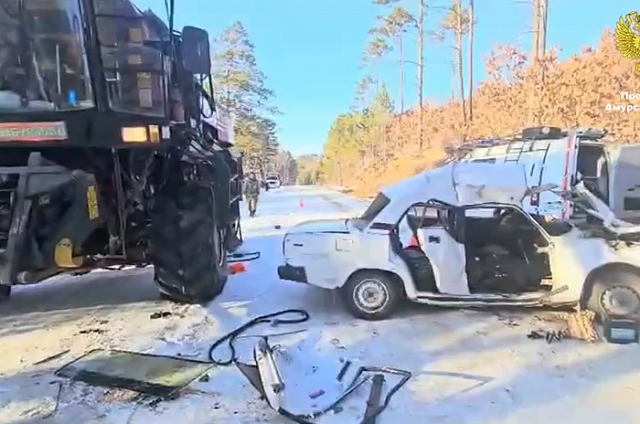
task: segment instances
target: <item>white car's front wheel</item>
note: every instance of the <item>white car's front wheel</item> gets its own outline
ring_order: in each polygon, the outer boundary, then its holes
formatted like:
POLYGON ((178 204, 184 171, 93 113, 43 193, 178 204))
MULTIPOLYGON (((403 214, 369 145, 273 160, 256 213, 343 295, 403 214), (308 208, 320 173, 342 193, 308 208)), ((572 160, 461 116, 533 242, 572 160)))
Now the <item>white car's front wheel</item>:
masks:
POLYGON ((602 319, 609 317, 628 318, 636 318, 640 316, 640 272, 635 268, 623 266, 601 272, 596 275, 586 307, 594 312, 602 319))
POLYGON ((380 271, 362 271, 352 275, 342 289, 343 299, 348 309, 355 317, 367 320, 381 320, 385 319, 391 315, 402 300, 404 291, 398 278, 392 274, 380 271))

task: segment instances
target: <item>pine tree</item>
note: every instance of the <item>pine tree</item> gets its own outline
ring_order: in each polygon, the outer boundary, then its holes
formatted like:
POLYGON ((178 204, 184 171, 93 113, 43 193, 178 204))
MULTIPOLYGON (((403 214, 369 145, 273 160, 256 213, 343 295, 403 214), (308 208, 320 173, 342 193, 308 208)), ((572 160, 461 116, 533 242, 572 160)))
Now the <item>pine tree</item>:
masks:
POLYGON ((406 60, 404 53, 404 38, 408 30, 416 25, 416 20, 404 7, 397 6, 398 0, 374 0, 374 4, 385 6, 393 6, 389 13, 378 17, 378 25, 371 30, 369 34, 384 38, 388 46, 390 46, 389 42, 393 42, 398 49, 399 56, 398 60, 400 67, 400 112, 403 113, 405 104, 404 99, 404 71, 406 60))
POLYGON ((259 68, 255 54, 255 48, 246 30, 241 22, 235 22, 218 36, 213 42, 212 73, 217 101, 232 114, 235 120, 235 136, 236 146, 244 155, 247 169, 264 175, 268 163, 273 160, 278 150, 276 124, 272 117, 279 111, 270 104, 274 97, 274 92, 266 87, 266 77, 259 68))
POLYGON ((298 172, 298 184, 307 185, 317 184, 319 181, 321 162, 321 158, 317 155, 311 154, 309 155, 302 155, 296 158, 296 163, 299 167, 298 172))
POLYGON ((463 37, 468 31, 470 26, 469 19, 470 13, 463 8, 461 0, 454 0, 440 24, 440 28, 437 34, 437 38, 441 41, 446 40, 450 35, 452 39, 452 62, 452 101, 455 97, 455 86, 458 85, 461 101, 461 106, 460 113, 462 121, 466 124, 468 120, 466 106, 464 85, 463 41, 463 37))
MULTIPOLYGON (((388 14, 377 18, 382 23, 379 27, 387 38, 391 38, 399 51, 400 72, 401 80, 400 84, 401 88, 400 95, 400 113, 404 112, 404 99, 405 95, 404 88, 404 68, 406 63, 412 63, 416 65, 418 69, 418 85, 417 90, 419 119, 418 120, 418 130, 419 144, 422 149, 424 141, 422 124, 423 118, 424 101, 423 97, 424 89, 424 78, 425 20, 428 7, 426 0, 418 0, 417 8, 412 13, 402 6, 400 0, 373 0, 374 4, 392 8, 388 14), (405 49, 404 36, 410 29, 415 29, 417 33, 417 60, 413 61, 406 59, 404 52, 405 49)), ((377 33, 376 28, 372 32, 377 33)))
MULTIPOLYGON (((418 0, 418 11, 416 17, 416 21, 418 36, 418 64, 418 96, 419 118, 418 128, 419 138, 419 148, 422 149, 424 141, 423 121, 424 105, 423 95, 424 79, 424 54, 425 20, 427 6, 426 0, 418 0)), ((428 141, 428 146, 430 145, 430 141, 428 141)))
POLYGON ((469 0, 468 5, 468 49, 467 53, 468 61, 468 86, 469 122, 473 121, 473 81, 474 50, 474 33, 475 21, 474 0, 469 0))
POLYGON ((218 101, 232 112, 239 118, 251 118, 258 112, 268 108, 268 104, 275 94, 265 86, 266 77, 263 72, 259 69, 255 55, 255 48, 241 22, 236 22, 221 33, 213 42, 214 50, 212 61, 212 73, 218 101))
POLYGON ((371 100, 369 97, 371 93, 371 88, 375 81, 371 76, 368 75, 364 77, 357 83, 355 92, 354 103, 351 109, 354 113, 360 112, 369 104, 371 100))
POLYGON ((374 81, 376 89, 376 92, 379 91, 380 85, 380 72, 379 72, 381 60, 386 54, 392 50, 391 47, 383 36, 377 35, 367 44, 363 56, 363 61, 366 63, 371 63, 374 67, 374 81))

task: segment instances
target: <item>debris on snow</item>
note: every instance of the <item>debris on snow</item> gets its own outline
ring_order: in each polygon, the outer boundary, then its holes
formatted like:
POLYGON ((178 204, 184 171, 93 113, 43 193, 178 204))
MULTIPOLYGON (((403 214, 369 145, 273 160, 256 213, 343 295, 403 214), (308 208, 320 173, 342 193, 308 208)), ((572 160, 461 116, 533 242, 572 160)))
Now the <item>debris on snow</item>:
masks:
MULTIPOLYGON (((0 340, 4 357, 0 367, 0 424, 36 422, 54 410, 60 381, 50 385, 52 373, 65 356, 77 356, 93 348, 102 347, 204 359, 209 343, 241 324, 246 318, 293 306, 306 308, 314 318, 304 325, 306 331, 276 339, 286 352, 302 344, 298 356, 307 354, 316 368, 314 379, 331 365, 338 368, 345 363, 336 358, 348 358, 354 361, 344 380, 348 382, 362 361, 369 364, 387 363, 411 370, 415 375, 396 396, 381 418, 390 422, 436 422, 446 424, 468 422, 536 424, 544 420, 569 424, 616 419, 621 422, 640 422, 640 413, 633 402, 640 390, 640 357, 637 345, 619 346, 606 343, 579 343, 572 340, 550 345, 528 341, 524 335, 535 329, 561 330, 565 323, 559 314, 538 311, 500 312, 504 319, 485 312, 410 308, 405 315, 378 324, 350 319, 334 301, 334 294, 324 294, 303 285, 279 282, 273 270, 281 259, 282 231, 273 229, 278 223, 283 229, 305 220, 346 216, 318 194, 334 198, 355 213, 363 204, 318 187, 311 188, 286 188, 261 203, 261 215, 243 222, 246 251, 261 251, 261 257, 244 273, 232 276, 219 299, 206 306, 170 306, 158 300, 151 269, 135 269, 118 272, 94 272, 81 277, 53 279, 51 283, 16 288, 13 301, 0 304, 0 340), (102 327, 101 320, 108 320, 107 334, 77 335, 83 329, 102 327), (183 319, 149 319, 151 313, 168 310, 183 319), (298 209, 299 192, 304 192, 305 209, 298 209), (68 349, 64 356, 35 364, 68 349), (242 304, 243 314, 236 313, 242 304)), ((282 422, 234 368, 213 367, 201 381, 194 382, 174 401, 151 405, 128 400, 123 393, 112 393, 77 382, 64 382, 52 423, 147 424, 171 424, 176 422, 250 424, 282 422)), ((322 419, 322 424, 348 424, 361 418, 369 392, 369 381, 347 403, 322 419)), ((256 338, 237 339, 236 348, 241 362, 252 362, 251 351, 256 338)), ((313 390, 326 390, 316 401, 322 402, 332 393, 320 385, 303 392, 306 404, 313 390)))
POLYGON ((596 315, 591 311, 580 310, 567 314, 565 317, 567 328, 566 330, 569 337, 577 340, 581 340, 589 342, 594 342, 600 339, 595 327, 595 323, 596 315))
POLYGON ((166 318, 170 317, 173 315, 172 312, 168 311, 159 311, 151 314, 149 318, 151 319, 155 319, 166 318))
POLYGON ((60 368, 54 374, 59 377, 82 382, 93 386, 118 388, 161 397, 170 396, 200 377, 211 368, 213 364, 195 360, 156 354, 144 354, 129 351, 94 349, 60 368))

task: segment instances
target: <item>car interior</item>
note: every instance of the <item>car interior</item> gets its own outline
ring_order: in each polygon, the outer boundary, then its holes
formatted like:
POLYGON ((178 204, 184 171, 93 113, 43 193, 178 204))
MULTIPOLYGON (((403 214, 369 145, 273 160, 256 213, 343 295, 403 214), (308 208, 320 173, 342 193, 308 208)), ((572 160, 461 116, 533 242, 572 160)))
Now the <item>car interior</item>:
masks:
MULTIPOLYGON (((502 293, 511 294, 551 290, 550 280, 551 276, 548 257, 544 250, 548 243, 535 225, 517 209, 505 208, 477 208, 464 210, 463 225, 456 229, 451 228, 450 210, 440 209, 434 213, 434 208, 420 206, 411 208, 405 220, 415 235, 418 230, 444 225, 451 237, 465 245, 466 268, 470 293, 502 293)), ((419 246, 404 246, 403 259, 408 263, 419 291, 436 291, 431 265, 424 251, 419 246)))
POLYGON ((491 208, 492 217, 480 217, 472 215, 473 210, 466 210, 463 237, 466 255, 466 268, 470 291, 477 293, 520 293, 550 290, 552 286, 543 284, 551 279, 551 275, 548 256, 544 249, 548 244, 536 226, 519 210, 506 208, 491 208))

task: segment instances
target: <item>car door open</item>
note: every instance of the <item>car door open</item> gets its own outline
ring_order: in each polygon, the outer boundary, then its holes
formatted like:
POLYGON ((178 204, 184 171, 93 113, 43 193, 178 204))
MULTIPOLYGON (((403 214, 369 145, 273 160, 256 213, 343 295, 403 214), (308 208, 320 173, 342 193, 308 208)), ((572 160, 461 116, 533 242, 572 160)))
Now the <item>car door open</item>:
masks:
POLYGON ((424 219, 420 220, 420 224, 417 230, 417 236, 421 247, 431 263, 437 289, 441 294, 464 295, 469 295, 466 270, 465 250, 463 245, 457 242, 450 232, 450 224, 452 220, 450 214, 451 210, 447 207, 433 206, 423 206, 424 219))

